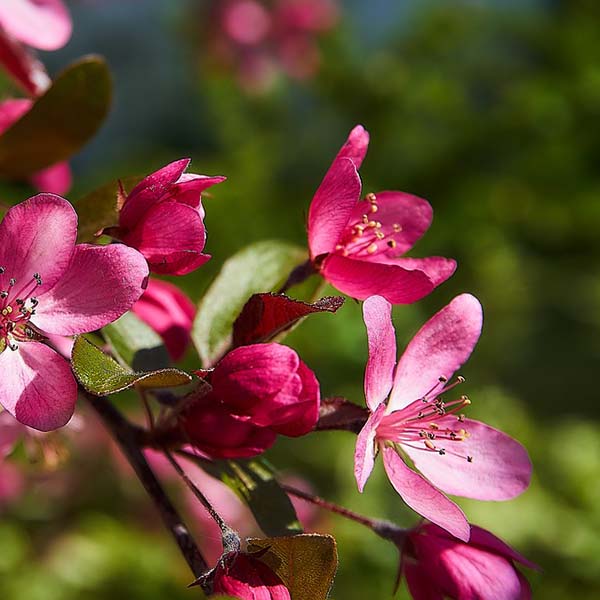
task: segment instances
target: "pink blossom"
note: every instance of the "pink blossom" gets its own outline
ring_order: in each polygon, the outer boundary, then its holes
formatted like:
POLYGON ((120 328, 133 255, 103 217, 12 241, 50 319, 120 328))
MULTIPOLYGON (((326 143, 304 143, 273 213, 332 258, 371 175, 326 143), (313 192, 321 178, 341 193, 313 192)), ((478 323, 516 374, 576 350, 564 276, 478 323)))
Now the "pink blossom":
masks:
POLYGON ((77 385, 68 362, 52 347, 45 333, 66 336, 93 331, 114 320, 130 308, 141 295, 148 273, 147 265, 139 253, 123 245, 95 246, 85 244, 75 245, 77 230, 77 216, 72 206, 65 199, 49 194, 39 194, 10 209, 0 225, 0 367, 2 374, 0 382, 0 403, 20 422, 38 430, 47 431, 63 426, 72 416, 77 396, 77 385))
POLYGON ((534 569, 539 568, 485 529, 472 525, 470 541, 466 543, 449 535, 446 531, 432 524, 425 524, 412 531, 408 536, 402 552, 401 568, 413 597, 417 600, 449 598, 453 600, 525 600, 531 598, 531 591, 527 580, 515 567, 515 562, 534 569))
POLYGON ((1 0, 0 5, 0 62, 14 79, 28 92, 34 95, 40 95, 51 83, 43 66, 26 47, 30 47, 45 50, 55 50, 64 46, 71 36, 72 24, 69 14, 62 0, 1 0))
POLYGON ((366 154, 370 136, 361 125, 354 128, 326 174, 311 203, 308 218, 308 238, 311 262, 326 280, 342 292, 361 300, 375 294, 381 295, 394 304, 412 303, 424 297, 453 274, 456 264, 454 260, 439 257, 417 258, 402 257, 429 228, 432 218, 432 208, 426 200, 403 192, 388 191, 369 194, 361 201, 361 180, 357 172, 366 154))
POLYGON ((226 594, 242 600, 291 600, 290 592, 277 575, 264 563, 259 560, 256 555, 237 552, 226 555, 217 565, 214 571, 213 590, 215 594, 226 594))
POLYGON ((163 339, 170 355, 174 361, 180 360, 184 355, 190 341, 190 337, 195 311, 195 307, 191 300, 177 286, 165 281, 150 278, 146 291, 133 307, 132 311, 143 321, 155 330, 163 339))
POLYGON ((415 335, 396 365, 396 346, 390 303, 380 296, 369 297, 362 306, 368 335, 369 353, 365 376, 365 396, 371 415, 357 438, 355 458, 355 476, 361 492, 372 470, 377 449, 381 449, 386 472, 394 488, 412 509, 465 542, 469 540, 469 526, 461 509, 441 492, 483 500, 505 500, 517 496, 529 485, 531 466, 526 450, 517 442, 505 434, 478 421, 467 419, 460 413, 470 402, 466 395, 450 401, 443 400, 463 379, 459 377, 454 383, 448 383, 453 373, 468 359, 480 335, 482 324, 482 310, 477 298, 463 293, 431 318, 415 335), (408 458, 419 472, 412 470, 403 460, 408 458))
MULTIPOLYGON (((41 192, 48 192, 61 195, 66 193, 70 189, 72 181, 71 171, 67 162, 61 162, 46 168, 32 175, 30 178, 31 183, 41 192)), ((0 102, 0 135, 2 134, 27 113, 33 105, 33 101, 29 99, 10 99, 0 102)))
POLYGON ((197 400, 186 414, 182 426, 186 437, 193 445, 212 457, 240 457, 260 454, 274 443, 277 434, 298 437, 311 431, 317 421, 320 402, 320 391, 318 382, 313 372, 302 362, 295 351, 288 347, 274 343, 243 346, 228 353, 208 376, 212 390, 197 400))
POLYGON ((205 214, 201 202, 201 193, 210 187, 225 180, 222 176, 211 177, 184 173, 191 159, 182 159, 171 163, 143 179, 125 198, 120 213, 119 228, 109 230, 110 234, 140 251, 148 261, 151 271, 161 274, 184 275, 196 269, 210 259, 210 255, 203 254, 206 236, 203 220, 205 214))

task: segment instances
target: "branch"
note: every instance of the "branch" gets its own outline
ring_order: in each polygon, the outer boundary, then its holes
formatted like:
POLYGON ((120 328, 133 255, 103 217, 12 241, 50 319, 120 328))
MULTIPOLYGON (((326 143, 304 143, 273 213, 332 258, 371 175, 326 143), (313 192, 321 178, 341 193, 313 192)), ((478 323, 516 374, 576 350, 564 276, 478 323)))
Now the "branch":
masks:
POLYGON ((173 505, 153 472, 149 466, 142 452, 143 443, 140 438, 143 430, 128 422, 114 406, 104 397, 96 397, 81 389, 82 394, 98 414, 115 439, 162 517, 163 522, 174 538, 182 554, 196 578, 200 577, 209 569, 208 565, 197 546, 184 522, 173 505))

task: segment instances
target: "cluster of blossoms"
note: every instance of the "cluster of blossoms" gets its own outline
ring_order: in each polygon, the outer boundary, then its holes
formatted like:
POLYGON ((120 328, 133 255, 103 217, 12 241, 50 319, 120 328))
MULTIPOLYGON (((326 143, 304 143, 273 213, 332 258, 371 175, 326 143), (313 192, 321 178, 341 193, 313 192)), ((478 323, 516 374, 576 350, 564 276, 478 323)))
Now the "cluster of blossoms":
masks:
MULTIPOLYGON (((206 592, 244 599, 292 599, 292 583, 301 579, 303 565, 287 575, 266 559, 270 547, 250 546, 243 552, 233 528, 246 516, 237 509, 228 514, 223 493, 204 495, 200 489, 212 488, 207 473, 223 462, 237 467, 268 450, 280 435, 296 438, 324 428, 358 430, 353 467, 358 489, 362 493, 380 452, 390 482, 404 502, 423 519, 412 529, 386 528, 367 518, 357 519, 401 548, 400 569, 414 598, 513 600, 529 597, 529 585, 515 564, 536 567, 489 532, 469 523, 465 514, 446 494, 493 501, 513 499, 528 487, 532 468, 526 450, 508 435, 463 414, 471 400, 457 392, 464 379, 454 374, 467 361, 479 338, 484 320, 481 305, 473 295, 460 294, 424 324, 398 360, 391 306, 419 301, 450 277, 457 267, 454 260, 441 257, 412 258, 404 256, 432 224, 432 208, 425 199, 394 190, 363 194, 359 172, 369 144, 368 132, 360 125, 353 129, 319 185, 308 211, 308 260, 290 273, 283 291, 315 273, 348 297, 361 301, 369 352, 363 389, 368 410, 343 400, 343 411, 351 411, 360 426, 350 428, 322 398, 318 378, 292 348, 272 340, 310 312, 332 309, 264 291, 261 307, 251 314, 259 334, 232 338, 216 361, 190 373, 168 368, 140 373, 105 356, 103 350, 123 362, 103 329, 130 310, 160 335, 173 362, 182 359, 189 344, 196 313, 193 303, 175 284, 148 276, 185 276, 208 262, 202 193, 226 178, 188 173, 189 159, 177 160, 142 179, 128 192, 120 182, 111 214, 88 243, 78 243, 78 214, 62 196, 70 188, 70 167, 62 162, 30 176, 30 183, 45 191, 6 210, 0 229, 0 405, 0 458, 9 459, 19 435, 38 436, 69 424, 79 395, 87 400, 110 427, 142 479, 164 474, 165 466, 181 470, 171 453, 186 460, 198 483, 181 473, 224 537, 213 567, 195 575, 206 592), (135 385, 149 417, 147 429, 128 423, 103 396, 135 385), (90 332, 107 342, 88 366, 75 350, 90 332), (106 380, 96 387, 89 382, 99 375, 106 380)), ((314 33, 332 26, 336 13, 334 4, 307 0, 279 0, 268 7, 253 0, 219 2, 221 27, 248 63, 250 72, 260 71, 268 49, 296 76, 315 66, 314 33)), ((21 87, 34 97, 44 93, 50 82, 29 48, 54 49, 66 43, 72 27, 61 0, 8 0, 0 4, 0 62, 21 87)), ((0 103, 0 135, 31 109, 31 99, 10 99, 0 103)), ((21 492, 22 482, 11 462, 0 462, 0 498, 21 492)), ((282 481, 280 489, 316 504, 334 506, 282 481)))

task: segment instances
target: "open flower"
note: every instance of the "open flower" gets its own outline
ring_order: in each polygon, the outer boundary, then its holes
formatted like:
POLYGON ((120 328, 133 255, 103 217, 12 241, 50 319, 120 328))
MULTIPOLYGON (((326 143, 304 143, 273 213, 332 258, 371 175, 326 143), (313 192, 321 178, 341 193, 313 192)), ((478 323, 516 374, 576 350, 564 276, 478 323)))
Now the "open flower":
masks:
POLYGON ((110 228, 110 235, 139 250, 148 261, 151 271, 161 274, 184 275, 196 269, 210 259, 210 255, 203 254, 206 238, 205 228, 203 223, 204 211, 201 202, 201 193, 208 188, 225 180, 222 176, 211 177, 184 173, 191 159, 181 159, 162 168, 143 179, 125 198, 119 216, 119 228, 110 228))
POLYGON ((195 313, 195 306, 185 293, 176 286, 168 282, 156 279, 150 279, 146 290, 140 299, 135 303, 132 310, 138 317, 152 328, 161 336, 172 359, 176 361, 183 357, 190 341, 191 330, 195 313))
POLYGON ((0 5, 0 62, 14 79, 28 92, 34 95, 41 95, 49 85, 50 81, 43 66, 30 51, 28 47, 44 50, 55 50, 64 46, 71 36, 72 24, 69 14, 62 0, 1 0, 0 5))
POLYGON ((527 580, 515 567, 515 562, 534 569, 538 567, 485 529, 471 525, 471 538, 467 544, 451 536, 447 532, 433 524, 423 524, 408 534, 402 553, 401 568, 413 598, 419 599, 449 598, 453 600, 524 600, 531 597, 531 591, 527 580))
MULTIPOLYGON (((61 162, 46 168, 32 175, 30 178, 31 183, 41 192, 48 192, 61 195, 66 193, 70 189, 72 179, 70 167, 67 162, 61 162)), ((0 102, 0 136, 30 110, 33 105, 33 101, 29 99, 8 99, 0 102)))
POLYGON ((296 352, 289 347, 274 343, 245 346, 235 349, 226 355, 209 375, 207 380, 212 389, 196 401, 185 415, 181 424, 185 438, 197 448, 212 457, 246 457, 260 454, 274 443, 277 434, 298 437, 311 431, 317 421, 320 402, 320 391, 318 382, 313 372, 301 361, 296 352))
POLYGON ((367 194, 365 199, 361 200, 361 182, 358 172, 368 148, 369 135, 361 125, 354 128, 326 174, 311 203, 308 216, 308 238, 311 262, 328 282, 344 293, 361 300, 378 293, 393 304, 412 303, 424 297, 453 274, 456 265, 454 260, 439 257, 417 258, 402 257, 429 228, 432 218, 432 208, 426 200, 403 192, 389 191, 367 194))
POLYGON ((130 308, 142 293, 148 273, 146 262, 138 252, 124 245, 94 246, 85 244, 75 245, 77 230, 77 216, 71 205, 64 199, 50 194, 39 194, 10 209, 0 225, 0 380, 0 404, 22 423, 45 432, 63 426, 72 416, 77 395, 77 386, 69 364, 51 345, 48 334, 66 336, 93 331, 115 320, 130 308))
POLYGON ((368 336, 369 354, 365 376, 365 396, 371 415, 357 438, 355 458, 355 476, 361 492, 372 470, 377 449, 382 451, 385 470, 394 488, 412 509, 465 542, 469 539, 469 526, 461 509, 441 492, 483 500, 505 500, 517 496, 529 485, 531 466, 526 450, 517 442, 505 434, 480 422, 466 418, 460 413, 470 402, 466 395, 450 401, 444 399, 463 379, 448 383, 453 374, 469 357, 480 335, 482 324, 482 310, 477 298, 463 293, 431 318, 415 335, 396 365, 396 349, 395 334, 391 319, 391 305, 381 296, 369 297, 362 306, 368 336), (404 461, 406 456, 421 473, 411 469, 404 461))

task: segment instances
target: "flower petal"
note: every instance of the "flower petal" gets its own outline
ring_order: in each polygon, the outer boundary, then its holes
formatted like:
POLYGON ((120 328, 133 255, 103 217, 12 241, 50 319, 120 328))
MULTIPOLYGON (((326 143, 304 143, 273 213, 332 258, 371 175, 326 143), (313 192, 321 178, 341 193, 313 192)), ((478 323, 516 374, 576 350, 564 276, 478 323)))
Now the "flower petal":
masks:
POLYGON ((420 258, 402 257, 394 259, 384 259, 380 261, 386 264, 393 264, 409 270, 418 270, 424 272, 431 281, 435 288, 452 276, 456 269, 456 260, 440 257, 432 257, 420 258))
POLYGON ((226 180, 225 176, 209 176, 187 173, 183 173, 179 179, 169 190, 166 198, 163 196, 163 200, 171 199, 178 202, 189 205, 196 209, 201 211, 201 217, 204 217, 204 212, 201 205, 201 193, 207 189, 226 180))
POLYGON ((42 431, 49 431, 64 426, 72 416, 77 398, 77 385, 67 361, 45 345, 35 342, 20 343, 18 351, 5 350, 0 356, 0 368, 2 375, 0 382, 0 402, 20 423, 42 431))
POLYGON ((33 102, 32 100, 23 98, 15 99, 11 98, 0 102, 0 135, 8 129, 31 109, 33 102))
POLYGON ((34 323, 46 332, 62 335, 70 335, 92 331, 112 322, 132 307, 142 294, 148 274, 148 268, 145 260, 136 250, 120 244, 105 246, 95 246, 83 244, 76 246, 71 263, 65 275, 52 290, 40 297, 34 323))
POLYGON ((415 302, 430 293, 434 287, 432 283, 425 273, 415 270, 407 270, 401 267, 394 265, 381 264, 348 258, 333 253, 325 259, 322 269, 323 277, 339 290, 348 295, 359 300, 363 300, 372 295, 381 295, 393 304, 407 304, 415 302))
POLYGON ((181 176, 190 163, 190 158, 185 158, 171 163, 151 174, 146 177, 134 187, 128 195, 120 213, 120 227, 133 228, 142 218, 147 211, 156 203, 160 201, 164 194, 168 192, 170 188, 181 176))
POLYGON ((67 162, 61 162, 39 171, 31 176, 31 183, 41 192, 48 192, 60 195, 67 193, 71 187, 72 183, 72 176, 70 167, 67 162))
POLYGON ((444 594, 436 587, 428 573, 420 565, 411 563, 407 561, 403 569, 408 587, 413 600, 444 600, 444 594))
POLYGON ((363 316, 367 331, 369 352, 365 375, 364 389, 367 405, 371 411, 375 410, 381 402, 385 400, 392 386, 394 368, 396 363, 396 345, 395 332, 391 317, 391 304, 381 296, 371 296, 363 303, 363 316))
POLYGON ((501 555, 510 560, 518 562, 530 568, 539 570, 539 566, 534 563, 512 548, 507 544, 490 532, 478 526, 471 525, 471 536, 470 543, 481 548, 487 549, 489 551, 501 555))
POLYGON ((16 278, 16 291, 33 281, 33 273, 39 273, 43 283, 35 289, 35 295, 40 296, 55 285, 67 268, 72 255, 77 233, 77 216, 69 202, 53 194, 39 194, 9 209, 0 225, 0 265, 6 270, 0 277, 0 289, 7 290, 9 278, 16 278))
POLYGON ((463 511, 453 502, 437 489, 423 477, 408 467, 392 447, 384 447, 383 452, 384 466, 389 479, 393 486, 408 506, 422 516, 446 530, 459 539, 466 542, 469 540, 470 528, 463 511))
POLYGON ((333 251, 359 200, 361 192, 361 181, 354 164, 349 158, 340 158, 335 160, 317 190, 309 208, 308 221, 308 240, 311 260, 323 254, 333 251))
MULTIPOLYGON (((508 500, 522 493, 529 485, 532 467, 527 452, 523 446, 509 436, 481 422, 466 419, 460 425, 467 431, 468 435, 465 440, 440 442, 436 443, 447 451, 440 457, 439 452, 402 445, 403 449, 410 457, 419 471, 437 487, 447 493, 482 500, 508 500), (472 457, 472 462, 466 461, 466 456, 472 457)), ((456 428, 457 422, 455 417, 449 416, 434 421, 442 431, 446 428, 456 428)))
POLYGON ((44 65, 24 46, 13 37, 0 29, 0 63, 8 72, 11 77, 28 93, 37 96, 41 95, 51 84, 50 78, 47 74, 44 65))
POLYGON ((381 403, 371 415, 357 436, 354 459, 354 473, 359 491, 362 493, 365 485, 371 473, 374 466, 375 456, 376 450, 375 446, 376 430, 385 413, 385 404, 381 403))
MULTIPOLYGON (((0 459, 2 459, 8 455, 13 451, 14 447, 26 430, 24 426, 19 423, 8 411, 0 411, 0 459)), ((0 365, 2 360, 0 356, 0 365)))
POLYGON ((358 125, 353 128, 344 144, 338 153, 334 162, 341 158, 348 158, 352 160, 357 170, 361 167, 363 161, 366 155, 369 143, 369 134, 362 125, 358 125))
POLYGON ((42 50, 55 50, 64 46, 70 38, 72 31, 72 24, 70 16, 62 0, 3 0, 0 4, 0 25, 13 36, 27 45, 42 50))
POLYGON ((473 295, 463 294, 458 296, 423 325, 408 345, 398 364, 388 407, 390 412, 401 408, 422 397, 434 386, 441 376, 448 378, 468 359, 480 336, 483 318, 481 305, 473 295))

